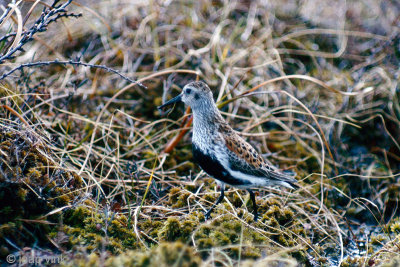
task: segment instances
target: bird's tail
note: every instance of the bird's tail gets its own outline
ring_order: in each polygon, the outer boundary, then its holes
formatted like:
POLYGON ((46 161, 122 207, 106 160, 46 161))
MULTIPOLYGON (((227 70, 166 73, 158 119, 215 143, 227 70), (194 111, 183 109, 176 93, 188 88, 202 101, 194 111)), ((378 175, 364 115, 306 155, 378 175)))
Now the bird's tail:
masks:
POLYGON ((296 175, 292 175, 294 176, 284 173, 282 173, 277 171, 273 171, 269 173, 271 178, 278 181, 277 182, 277 183, 283 186, 293 189, 298 189, 299 187, 297 180, 293 177, 296 175))

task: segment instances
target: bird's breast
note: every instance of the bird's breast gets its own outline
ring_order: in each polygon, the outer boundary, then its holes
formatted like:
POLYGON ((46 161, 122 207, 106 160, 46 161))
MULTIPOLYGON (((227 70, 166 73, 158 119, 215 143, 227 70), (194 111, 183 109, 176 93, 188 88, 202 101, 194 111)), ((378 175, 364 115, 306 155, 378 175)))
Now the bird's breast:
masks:
POLYGON ((192 143, 196 143, 196 145, 200 147, 203 151, 207 149, 208 147, 212 147, 215 143, 216 142, 217 134, 212 128, 205 126, 203 127, 199 126, 193 128, 192 143))

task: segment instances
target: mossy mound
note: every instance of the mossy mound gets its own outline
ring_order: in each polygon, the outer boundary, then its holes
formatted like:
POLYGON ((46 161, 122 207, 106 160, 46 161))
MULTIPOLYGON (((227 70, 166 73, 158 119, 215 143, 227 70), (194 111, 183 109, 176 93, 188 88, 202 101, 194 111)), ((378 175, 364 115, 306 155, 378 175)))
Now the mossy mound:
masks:
POLYGON ((196 267, 201 265, 201 259, 194 249, 180 242, 174 242, 172 243, 161 243, 157 246, 145 251, 132 250, 122 253, 117 256, 111 257, 106 260, 97 254, 91 254, 83 258, 73 260, 73 261, 63 264, 63 266, 99 266, 99 265, 112 267, 113 266, 137 266, 160 267, 174 266, 191 267, 196 267))
POLYGON ((159 230, 158 235, 159 239, 165 241, 179 241, 188 243, 191 239, 194 230, 198 227, 199 223, 199 219, 196 215, 200 214, 196 213, 190 217, 181 221, 175 217, 170 217, 164 222, 163 227, 159 230))
POLYGON ((68 238, 58 244, 66 250, 71 250, 78 251, 84 249, 87 253, 95 252, 99 253, 105 250, 113 254, 120 253, 129 249, 134 249, 144 247, 137 238, 134 229, 130 223, 129 219, 124 215, 112 212, 106 209, 96 212, 93 207, 87 206, 88 207, 81 206, 74 209, 68 210, 63 214, 63 226, 50 234, 51 237, 56 239, 61 233, 68 238))
MULTIPOLYGON (((75 173, 60 167, 53 159, 51 151, 45 143, 39 137, 28 130, 22 131, 0 128, 0 202, 2 203, 0 211, 0 237, 1 243, 10 244, 10 242, 4 242, 5 238, 20 247, 26 246, 34 242, 46 241, 41 240, 50 229, 53 222, 58 221, 53 217, 42 217, 55 209, 70 205, 74 203, 80 198, 81 194, 80 190, 83 186, 83 180, 75 173)), ((7 251, 7 244, 2 248, 7 251)))
MULTIPOLYGON (((293 247, 301 243, 305 247, 299 247, 287 255, 291 255, 301 262, 308 261, 304 257, 307 237, 304 228, 296 227, 296 218, 289 223, 284 223, 281 219, 281 212, 276 216, 268 211, 271 216, 268 220, 263 219, 259 222, 253 222, 249 216, 243 220, 238 220, 231 214, 220 214, 213 219, 209 223, 201 225, 194 235, 194 241, 199 249, 203 251, 202 254, 206 259, 212 249, 219 248, 234 259, 258 259, 266 255, 270 255, 285 247, 293 247)), ((273 205, 270 209, 276 209, 273 205)), ((269 216, 266 213, 263 217, 269 216)))
MULTIPOLYGON (((205 222, 203 213, 196 210, 183 218, 169 217, 158 231, 159 240, 188 242, 198 248, 203 259, 207 258, 212 250, 218 249, 233 259, 258 259, 274 253, 279 249, 299 246, 286 255, 296 258, 300 262, 309 262, 305 256, 308 245, 312 243, 308 237, 315 231, 311 227, 305 228, 304 224, 308 220, 291 206, 287 205, 279 196, 271 197, 267 199, 257 198, 259 209, 260 218, 258 222, 253 222, 252 203, 248 198, 243 202, 234 191, 228 191, 225 196, 234 207, 237 214, 235 215, 229 211, 233 208, 225 201, 215 208, 211 219, 205 222)), ((170 191, 168 205, 181 208, 192 204, 193 196, 188 200, 188 191, 172 188, 170 191)), ((215 194, 207 194, 203 197, 211 202, 215 201, 215 194)), ((323 238, 314 232, 315 240, 323 238)), ((313 209, 305 204, 301 209, 313 209)))

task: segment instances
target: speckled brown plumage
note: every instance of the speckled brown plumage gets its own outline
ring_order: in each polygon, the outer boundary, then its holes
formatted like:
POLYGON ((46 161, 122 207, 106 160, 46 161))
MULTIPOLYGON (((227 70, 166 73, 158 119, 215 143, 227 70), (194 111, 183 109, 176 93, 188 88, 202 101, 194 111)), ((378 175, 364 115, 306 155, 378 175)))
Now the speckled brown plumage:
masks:
POLYGON ((246 162, 255 168, 260 168, 266 165, 266 163, 262 156, 258 154, 256 150, 248 143, 236 133, 227 125, 222 126, 224 127, 220 127, 220 132, 225 142, 227 148, 234 153, 240 158, 241 158, 246 162))

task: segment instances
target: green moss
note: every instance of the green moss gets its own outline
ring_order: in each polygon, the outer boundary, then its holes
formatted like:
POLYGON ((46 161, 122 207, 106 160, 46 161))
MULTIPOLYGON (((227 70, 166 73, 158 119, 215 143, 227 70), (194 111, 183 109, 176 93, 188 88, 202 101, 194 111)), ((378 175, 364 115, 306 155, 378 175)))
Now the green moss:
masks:
POLYGON ((342 264, 343 267, 361 266, 363 266, 365 262, 365 258, 363 257, 355 257, 353 258, 349 257, 345 259, 342 264))
POLYGON ((95 253, 91 253, 90 255, 77 257, 72 261, 65 262, 65 261, 60 264, 60 266, 65 266, 63 267, 71 266, 86 267, 86 266, 90 267, 94 267, 99 266, 101 260, 104 261, 95 253))
MULTIPOLYGON (((227 247, 223 250, 231 257, 238 259, 240 254, 241 259, 255 259, 264 254, 270 253, 276 249, 275 244, 270 242, 276 242, 285 247, 294 247, 300 243, 311 242, 307 237, 307 232, 302 223, 302 218, 296 215, 294 210, 282 204, 280 198, 270 198, 266 200, 257 199, 261 218, 259 223, 255 223, 248 211, 252 211, 252 202, 248 200, 246 203, 248 212, 243 206, 243 202, 235 192, 227 192, 226 197, 237 207, 236 211, 239 217, 244 219, 248 224, 255 224, 256 228, 250 228, 225 211, 222 205, 226 205, 226 209, 231 209, 227 203, 223 203, 214 210, 211 220, 205 223, 198 223, 203 221, 203 213, 198 213, 194 212, 185 219, 180 219, 172 217, 168 218, 164 223, 162 228, 158 230, 158 240, 173 241, 179 240, 183 242, 190 242, 192 235, 196 246, 201 252, 202 257, 206 258, 212 248, 219 247, 227 247)), ((168 204, 174 207, 188 193, 178 188, 172 188, 168 195, 168 204)), ((292 252, 296 257, 303 262, 307 261, 306 252, 302 250, 292 252)), ((207 193, 202 197, 213 203, 218 195, 214 193, 207 193)), ((212 184, 205 183, 207 187, 212 184)))
POLYGON ((146 235, 150 236, 150 238, 154 239, 158 239, 158 235, 159 231, 163 226, 164 225, 162 221, 158 221, 152 220, 149 219, 140 223, 140 227, 146 234, 146 235))
MULTIPOLYGON (((260 251, 256 247, 258 243, 259 245, 262 241, 267 242, 266 238, 260 238, 258 235, 257 241, 253 232, 249 229, 244 226, 247 229, 242 229, 242 225, 240 221, 233 220, 230 215, 223 215, 214 220, 209 224, 201 225, 194 235, 194 239, 199 249, 206 251, 211 248, 216 246, 219 247, 221 246, 236 245, 240 244, 242 230, 243 234, 242 240, 244 244, 252 244, 252 245, 250 250, 259 255, 261 255, 256 251, 260 251), (261 241, 260 243, 256 242, 261 241)), ((227 253, 233 257, 238 258, 239 247, 233 247, 227 249, 227 253)), ((241 255, 245 258, 248 257, 253 257, 255 254, 245 253, 241 255)), ((203 257, 207 255, 207 252, 202 252, 203 257)), ((245 250, 241 250, 244 252, 245 250)))
POLYGON ((94 251, 100 251, 105 248, 113 254, 122 252, 128 249, 133 249, 140 248, 141 244, 138 240, 133 228, 128 226, 128 220, 125 215, 117 214, 109 214, 108 218, 105 213, 99 213, 94 211, 89 207, 80 206, 65 213, 64 225, 61 230, 68 238, 68 242, 64 244, 68 249, 75 249, 79 246, 84 246, 89 252, 94 251))
POLYGON ((195 220, 185 220, 181 223, 177 218, 173 217, 169 217, 165 222, 162 228, 159 230, 158 235, 159 239, 163 241, 170 241, 168 242, 175 241, 188 242, 191 240, 191 236, 193 232, 196 228, 199 222, 196 218, 191 218, 195 220))
POLYGON ((189 198, 191 194, 190 192, 184 191, 182 189, 178 188, 172 188, 169 193, 168 195, 169 199, 168 204, 170 204, 172 208, 181 208, 186 206, 189 204, 194 204, 194 200, 193 199, 188 201, 189 198))
POLYGON ((163 228, 161 229, 159 233, 159 237, 161 240, 170 241, 174 241, 179 240, 177 239, 181 237, 181 227, 180 223, 178 219, 173 217, 171 217, 167 219, 167 220, 164 224, 163 228))
POLYGON ((374 234, 372 235, 371 236, 371 244, 374 245, 380 245, 387 239, 384 235, 380 234, 376 235, 374 234))
POLYGON ((165 267, 171 266, 194 267, 200 266, 201 262, 200 258, 191 247, 189 247, 180 242, 175 242, 173 243, 162 243, 150 250, 145 251, 133 250, 128 251, 116 256, 109 257, 105 262, 96 254, 91 254, 85 257, 77 258, 72 261, 63 263, 63 266, 97 266, 100 264, 107 267, 132 266, 165 267))
POLYGON ((390 225, 390 231, 394 233, 399 234, 400 232, 400 220, 396 221, 390 225))
MULTIPOLYGON (((82 179, 76 174, 57 167, 57 163, 51 161, 52 154, 44 142, 31 133, 0 129, 0 147, 2 155, 8 164, 0 164, 0 201, 2 205, 0 209, 0 229, 3 229, 0 238, 1 242, 6 239, 22 247, 34 244, 45 244, 49 242, 46 236, 49 232, 53 230, 54 224, 33 223, 42 216, 55 209, 69 205, 79 198, 83 184, 82 179)), ((58 223, 58 215, 54 215, 44 219, 52 223, 58 223)), ((5 244, 10 244, 10 242, 5 242, 5 244)))
POLYGON ((380 264, 381 267, 395 267, 400 266, 400 256, 396 255, 392 257, 390 258, 392 259, 390 259, 386 262, 380 264))
POLYGON ((180 196, 181 190, 179 187, 175 187, 173 188, 172 188, 168 194, 168 199, 169 197, 168 204, 171 205, 175 205, 175 204, 178 200, 180 196))

